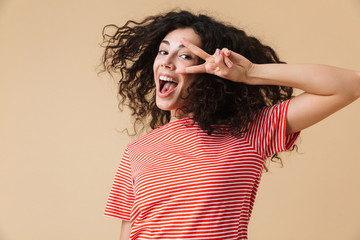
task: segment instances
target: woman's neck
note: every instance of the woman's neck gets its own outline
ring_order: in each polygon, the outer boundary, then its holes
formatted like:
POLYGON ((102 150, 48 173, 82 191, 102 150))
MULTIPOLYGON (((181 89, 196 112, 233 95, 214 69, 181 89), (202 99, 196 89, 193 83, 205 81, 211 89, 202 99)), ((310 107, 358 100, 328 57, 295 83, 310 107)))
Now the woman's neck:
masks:
POLYGON ((193 117, 193 113, 184 113, 182 110, 178 109, 176 110, 171 110, 171 113, 170 122, 173 121, 186 118, 193 117))

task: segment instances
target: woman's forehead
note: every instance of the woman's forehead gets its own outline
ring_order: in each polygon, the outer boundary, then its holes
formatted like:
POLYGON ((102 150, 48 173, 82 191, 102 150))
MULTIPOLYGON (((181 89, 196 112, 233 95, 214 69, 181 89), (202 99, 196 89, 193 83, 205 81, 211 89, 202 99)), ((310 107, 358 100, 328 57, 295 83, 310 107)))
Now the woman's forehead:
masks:
POLYGON ((178 46, 182 45, 180 41, 183 37, 184 38, 189 41, 196 45, 196 46, 201 47, 202 45, 201 39, 199 35, 191 28, 178 28, 168 33, 164 38, 162 42, 163 43, 171 45, 173 44, 180 45, 178 46))

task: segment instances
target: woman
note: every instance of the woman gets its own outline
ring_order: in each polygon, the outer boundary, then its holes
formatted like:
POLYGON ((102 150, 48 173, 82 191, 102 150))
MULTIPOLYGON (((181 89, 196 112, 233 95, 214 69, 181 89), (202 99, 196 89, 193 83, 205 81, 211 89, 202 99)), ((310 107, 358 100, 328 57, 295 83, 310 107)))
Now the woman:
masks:
POLYGON ((104 214, 123 219, 121 239, 247 239, 247 228, 266 159, 279 152, 293 148, 300 131, 316 123, 360 97, 360 72, 320 65, 297 65, 283 64, 272 49, 239 29, 218 22, 207 16, 182 11, 149 17, 140 23, 130 21, 120 28, 115 27, 116 33, 111 35, 104 34, 105 52, 103 60, 104 67, 110 72, 119 73, 119 93, 122 105, 129 105, 137 124, 149 120, 153 130, 127 146, 117 172, 104 214), (292 87, 301 89, 305 92, 292 99, 292 87))

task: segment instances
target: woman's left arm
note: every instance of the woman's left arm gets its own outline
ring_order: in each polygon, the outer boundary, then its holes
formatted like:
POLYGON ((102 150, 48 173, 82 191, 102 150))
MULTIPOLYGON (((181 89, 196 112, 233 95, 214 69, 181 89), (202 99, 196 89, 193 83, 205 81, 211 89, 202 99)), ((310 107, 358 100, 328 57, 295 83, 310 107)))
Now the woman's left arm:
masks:
POLYGON ((360 97, 360 72, 334 67, 322 65, 303 64, 252 64, 251 68, 247 71, 245 83, 255 85, 277 85, 293 87, 305 91, 290 101, 287 116, 287 125, 286 134, 290 134, 306 128, 318 122, 354 101, 360 97))
POLYGON ((183 38, 182 42, 189 50, 199 57, 205 60, 204 64, 188 67, 177 72, 180 73, 209 73, 236 82, 241 82, 251 85, 275 85, 293 87, 305 91, 290 101, 287 114, 287 125, 286 134, 292 134, 308 127, 318 122, 354 101, 360 97, 360 72, 330 66, 309 64, 254 64, 240 54, 226 49, 218 50, 212 55, 210 55, 183 38))

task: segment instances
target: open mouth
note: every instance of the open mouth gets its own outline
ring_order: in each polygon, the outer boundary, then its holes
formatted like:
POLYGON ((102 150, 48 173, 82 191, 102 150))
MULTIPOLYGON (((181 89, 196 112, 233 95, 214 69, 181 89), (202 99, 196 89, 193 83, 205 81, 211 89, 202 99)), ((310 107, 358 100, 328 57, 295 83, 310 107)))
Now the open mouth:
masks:
POLYGON ((164 94, 173 90, 177 87, 178 83, 173 80, 172 78, 164 76, 160 76, 159 86, 160 88, 160 93, 164 94))

